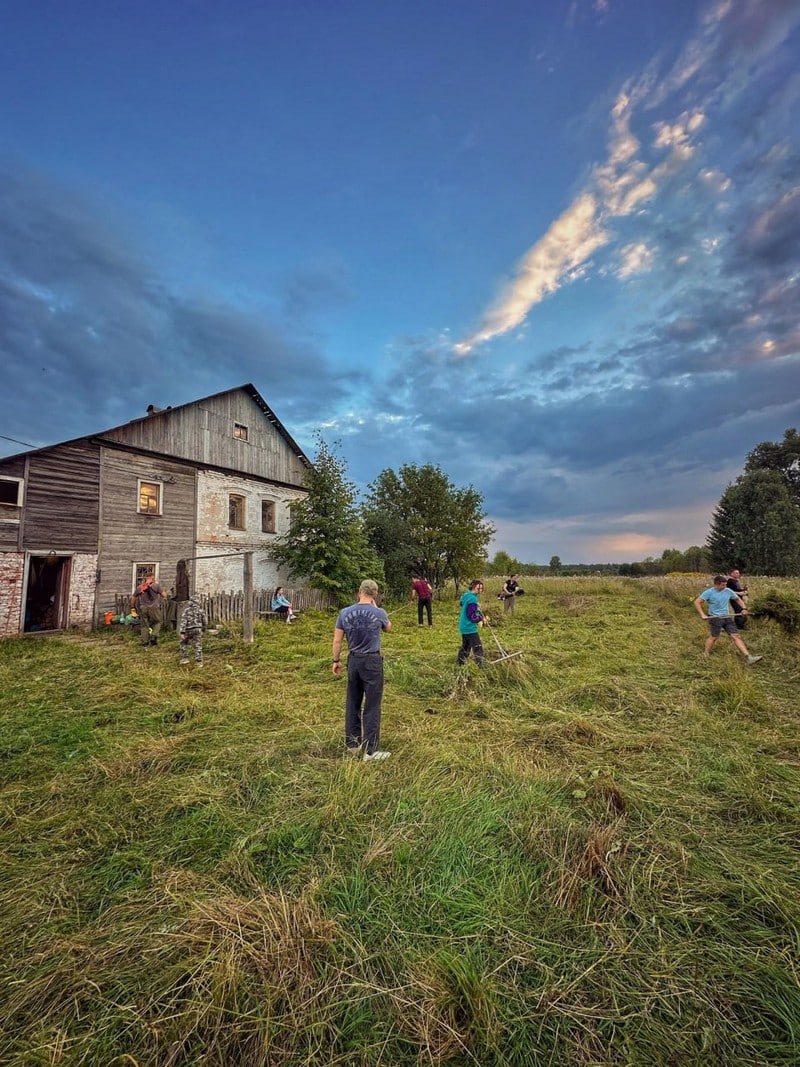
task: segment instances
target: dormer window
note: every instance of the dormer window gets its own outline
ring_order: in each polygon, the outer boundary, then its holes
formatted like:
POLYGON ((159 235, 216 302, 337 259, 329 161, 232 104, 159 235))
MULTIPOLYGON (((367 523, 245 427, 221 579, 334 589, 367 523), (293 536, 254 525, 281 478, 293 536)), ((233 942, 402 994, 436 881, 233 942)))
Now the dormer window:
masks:
POLYGON ((235 439, 243 441, 248 441, 248 426, 238 423, 234 423, 233 431, 233 435, 235 439))

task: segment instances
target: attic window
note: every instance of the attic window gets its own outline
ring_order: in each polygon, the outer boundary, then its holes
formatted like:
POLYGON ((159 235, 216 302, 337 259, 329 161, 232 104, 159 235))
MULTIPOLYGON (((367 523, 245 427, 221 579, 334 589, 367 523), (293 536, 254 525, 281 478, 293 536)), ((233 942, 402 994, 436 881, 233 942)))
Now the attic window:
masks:
POLYGON ((248 441, 248 426, 234 422, 233 433, 234 438, 243 441, 248 441))
POLYGON ((19 507, 21 503, 22 480, 14 478, 0 478, 0 506, 5 505, 9 505, 15 507, 19 507))

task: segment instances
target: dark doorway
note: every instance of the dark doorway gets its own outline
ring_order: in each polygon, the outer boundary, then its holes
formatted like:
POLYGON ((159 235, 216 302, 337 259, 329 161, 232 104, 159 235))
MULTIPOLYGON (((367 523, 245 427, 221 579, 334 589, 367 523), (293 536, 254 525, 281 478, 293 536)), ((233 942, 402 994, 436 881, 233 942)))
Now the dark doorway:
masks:
POLYGON ((68 596, 71 567, 71 557, 51 553, 45 556, 30 556, 28 567, 28 578, 25 608, 24 632, 50 631, 65 628, 68 620, 68 596))

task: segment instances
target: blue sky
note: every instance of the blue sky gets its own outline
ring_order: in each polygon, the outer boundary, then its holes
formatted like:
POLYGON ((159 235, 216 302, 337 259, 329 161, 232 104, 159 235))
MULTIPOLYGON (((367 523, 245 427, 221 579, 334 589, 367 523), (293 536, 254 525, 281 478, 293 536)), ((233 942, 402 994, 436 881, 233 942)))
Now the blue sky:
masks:
POLYGON ((525 561, 624 561, 704 542, 712 510, 753 446, 800 425, 800 10, 796 0, 723 0, 667 4, 657 0, 457 0, 330 0, 275 2, 5 0, 0 38, 0 435, 0 455, 57 442, 140 417, 149 403, 172 406, 251 381, 310 454, 316 427, 340 447, 351 477, 363 487, 387 467, 435 462, 458 484, 476 486, 498 531, 494 545, 525 561))

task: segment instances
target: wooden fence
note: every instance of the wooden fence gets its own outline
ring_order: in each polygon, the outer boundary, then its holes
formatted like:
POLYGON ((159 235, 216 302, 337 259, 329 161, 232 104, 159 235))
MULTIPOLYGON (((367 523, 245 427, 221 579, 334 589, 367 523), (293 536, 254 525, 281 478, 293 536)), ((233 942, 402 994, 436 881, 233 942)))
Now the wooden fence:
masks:
MULTIPOLYGON (((242 621, 244 612, 244 595, 241 591, 222 594, 200 594, 200 601, 207 615, 209 626, 213 626, 221 622, 242 621)), ((325 611, 334 609, 336 605, 332 597, 318 590, 307 588, 292 589, 284 586, 284 593, 291 603, 295 612, 314 610, 325 611)), ((253 592, 253 606, 255 618, 271 610, 272 590, 258 590, 253 592)), ((177 603, 173 600, 163 600, 161 604, 163 619, 166 626, 175 626, 177 621, 177 603)), ((115 614, 120 615, 129 615, 132 605, 132 595, 116 594, 115 599, 115 614)))

